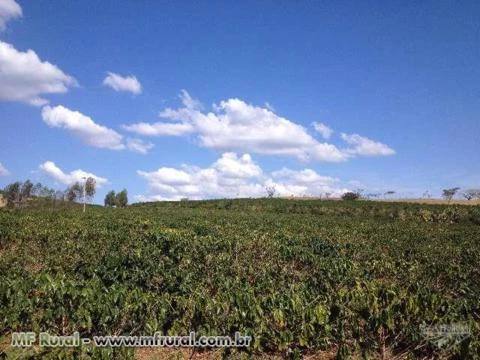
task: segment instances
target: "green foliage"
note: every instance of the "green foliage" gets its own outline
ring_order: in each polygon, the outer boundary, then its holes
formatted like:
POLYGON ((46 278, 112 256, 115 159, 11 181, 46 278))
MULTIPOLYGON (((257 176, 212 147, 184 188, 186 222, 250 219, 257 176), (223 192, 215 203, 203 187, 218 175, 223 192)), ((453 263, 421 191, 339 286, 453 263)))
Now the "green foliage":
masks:
POLYGON ((126 207, 128 203, 128 194, 126 189, 123 189, 122 191, 116 194, 113 190, 107 193, 105 197, 104 202, 105 207, 114 207, 112 206, 121 207, 126 207))
POLYGON ((85 186, 85 194, 90 200, 95 195, 96 191, 96 182, 94 178, 90 177, 88 177, 85 182, 84 186, 85 186))
POLYGON ((123 189, 123 190, 115 195, 115 205, 118 207, 126 207, 128 203, 128 194, 126 189, 123 189))
MULTIPOLYGON (((75 208, 48 211, 38 208, 0 210, 0 330, 4 335, 14 331, 47 331, 53 334, 70 334, 78 330, 84 337, 113 334, 149 335, 159 330, 166 334, 186 335, 193 330, 203 335, 232 335, 237 331, 253 337, 252 347, 241 350, 260 357, 269 353, 291 358, 336 349, 338 359, 351 357, 376 358, 384 346, 393 354, 409 353, 410 358, 477 358, 480 351, 480 324, 479 319, 480 275, 478 271, 480 247, 479 207, 455 207, 397 203, 290 200, 275 199, 194 201, 137 204, 120 211, 95 206, 81 217, 75 208), (472 331, 469 339, 442 351, 420 335, 422 325, 440 325, 453 323, 467 324, 472 331)), ((83 351, 84 358, 127 358, 134 355, 131 350, 115 354, 113 349, 83 351)), ((81 357, 62 353, 72 349, 46 349, 41 357, 81 357)))
POLYGON ((115 195, 115 191, 112 190, 106 194, 104 201, 104 206, 107 207, 111 207, 115 206, 115 199, 116 199, 115 195))
POLYGON ((26 180, 22 185, 21 190, 21 194, 22 198, 28 198, 32 196, 33 184, 30 180, 26 180))
POLYGON ((6 201, 7 201, 7 205, 11 207, 12 206, 20 201, 21 201, 21 191, 22 183, 17 181, 8 185, 4 188, 3 195, 6 201))
POLYGON ((356 200, 360 198, 360 194, 356 192, 347 192, 343 194, 341 198, 343 199, 341 200, 356 200))
POLYGON ((24 204, 33 197, 46 197, 53 198, 55 194, 55 190, 49 188, 39 183, 35 185, 29 180, 24 181, 26 182, 17 181, 13 183, 9 184, 3 189, 2 194, 6 201, 8 206, 11 207, 24 204))
POLYGON ((83 189, 82 185, 78 182, 75 182, 75 183, 68 188, 67 187, 66 194, 66 200, 70 202, 81 200, 83 195, 83 189))

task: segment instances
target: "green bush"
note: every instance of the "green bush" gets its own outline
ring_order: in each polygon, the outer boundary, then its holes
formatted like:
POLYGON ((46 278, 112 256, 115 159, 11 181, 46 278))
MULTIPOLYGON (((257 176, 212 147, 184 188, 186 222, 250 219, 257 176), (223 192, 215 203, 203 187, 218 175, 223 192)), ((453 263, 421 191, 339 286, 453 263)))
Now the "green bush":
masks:
POLYGON ((352 192, 347 192, 343 194, 341 198, 344 200, 356 200, 360 198, 360 195, 358 193, 352 192))

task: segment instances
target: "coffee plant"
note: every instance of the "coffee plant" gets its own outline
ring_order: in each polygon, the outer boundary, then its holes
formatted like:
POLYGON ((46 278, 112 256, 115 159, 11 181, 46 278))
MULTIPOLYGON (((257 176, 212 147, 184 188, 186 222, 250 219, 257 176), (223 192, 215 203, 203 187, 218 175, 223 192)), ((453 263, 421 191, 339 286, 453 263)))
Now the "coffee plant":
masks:
POLYGON ((152 335, 157 331, 171 335, 188 335, 192 330, 201 335, 233 335, 238 331, 253 338, 251 347, 224 351, 225 359, 235 355, 262 358, 267 355, 293 358, 324 353, 339 358, 439 358, 478 359, 480 352, 480 218, 478 207, 371 202, 359 200, 353 202, 272 199, 255 200, 188 201, 138 204, 122 209, 90 207, 82 214, 77 207, 38 207, 0 210, 0 319, 1 353, 12 358, 133 358, 136 349, 21 349, 8 347, 10 334, 17 331, 46 332, 65 336, 77 331, 84 337, 99 335, 152 335), (443 349, 422 336, 422 326, 464 324, 470 331, 469 336, 443 349))

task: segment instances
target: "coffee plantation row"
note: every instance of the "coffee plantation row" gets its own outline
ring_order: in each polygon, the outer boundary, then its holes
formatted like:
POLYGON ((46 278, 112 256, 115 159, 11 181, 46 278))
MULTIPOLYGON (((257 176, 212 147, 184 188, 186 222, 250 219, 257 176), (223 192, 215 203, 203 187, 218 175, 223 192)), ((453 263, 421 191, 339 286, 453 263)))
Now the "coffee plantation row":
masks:
POLYGON ((193 331, 205 335, 234 335, 235 331, 253 337, 249 348, 225 350, 216 353, 225 358, 262 358, 269 356, 296 358, 325 354, 340 358, 439 358, 478 359, 480 352, 480 211, 478 206, 427 205, 365 201, 246 199, 242 200, 190 201, 139 204, 120 209, 89 206, 85 214, 75 207, 38 206, 29 208, 0 210, 0 353, 13 358, 130 358, 139 353, 137 349, 63 348, 12 348, 9 343, 12 332, 28 331, 67 335, 78 331, 83 338, 98 335, 151 335, 157 331, 172 335, 186 335, 193 331), (459 324, 469 329, 468 335, 461 338, 428 338, 422 328, 459 324))

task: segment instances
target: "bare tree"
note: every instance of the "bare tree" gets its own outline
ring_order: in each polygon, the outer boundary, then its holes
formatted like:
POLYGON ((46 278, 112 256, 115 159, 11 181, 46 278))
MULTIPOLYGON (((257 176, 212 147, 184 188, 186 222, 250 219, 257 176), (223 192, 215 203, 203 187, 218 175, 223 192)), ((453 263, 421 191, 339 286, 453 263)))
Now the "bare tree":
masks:
POLYGON ((265 189, 267 193, 267 197, 269 198, 273 198, 276 192, 276 189, 274 185, 268 186, 269 185, 265 186, 265 189))
POLYGON ((468 200, 471 200, 475 198, 480 199, 480 189, 468 189, 470 190, 466 190, 463 194, 463 197, 468 200))

